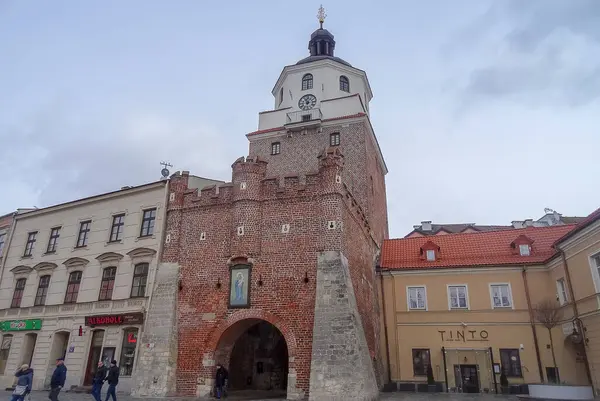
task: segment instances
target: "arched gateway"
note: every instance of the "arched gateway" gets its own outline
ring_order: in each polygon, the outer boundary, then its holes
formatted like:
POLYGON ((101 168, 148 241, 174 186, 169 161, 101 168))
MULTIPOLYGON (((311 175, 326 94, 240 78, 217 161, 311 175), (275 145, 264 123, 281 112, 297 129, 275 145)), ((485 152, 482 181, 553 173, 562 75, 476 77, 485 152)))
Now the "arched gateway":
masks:
POLYGON ((233 314, 211 337, 207 349, 213 350, 213 363, 212 369, 206 369, 204 374, 211 374, 203 381, 212 385, 217 363, 222 364, 229 372, 229 390, 232 394, 239 393, 254 393, 261 396, 269 396, 276 395, 292 399, 297 398, 295 386, 296 380, 296 375, 293 363, 296 347, 296 340, 291 330, 277 317, 261 310, 243 310, 233 314), (288 386, 290 390, 288 395, 288 386))

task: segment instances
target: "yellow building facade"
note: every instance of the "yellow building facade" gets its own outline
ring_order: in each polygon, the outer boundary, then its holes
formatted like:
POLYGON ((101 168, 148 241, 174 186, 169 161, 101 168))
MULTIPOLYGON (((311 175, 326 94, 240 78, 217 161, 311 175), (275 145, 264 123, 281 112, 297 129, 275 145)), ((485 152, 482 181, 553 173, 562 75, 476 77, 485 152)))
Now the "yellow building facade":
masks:
POLYGON ((388 379, 402 389, 423 388, 427 381, 427 370, 430 365, 435 382, 444 390, 462 392, 523 392, 523 385, 539 383, 555 383, 583 385, 600 382, 600 301, 598 268, 591 268, 596 253, 600 254, 600 224, 597 230, 584 230, 561 245, 557 242, 580 227, 575 225, 552 226, 481 233, 455 234, 433 238, 421 237, 385 241, 383 246, 379 269, 380 281, 384 359, 388 361, 388 379), (579 328, 573 306, 578 305, 578 315, 585 329, 579 328), (559 246, 565 246, 568 276, 559 246), (508 387, 502 386, 502 376, 506 376, 508 387))

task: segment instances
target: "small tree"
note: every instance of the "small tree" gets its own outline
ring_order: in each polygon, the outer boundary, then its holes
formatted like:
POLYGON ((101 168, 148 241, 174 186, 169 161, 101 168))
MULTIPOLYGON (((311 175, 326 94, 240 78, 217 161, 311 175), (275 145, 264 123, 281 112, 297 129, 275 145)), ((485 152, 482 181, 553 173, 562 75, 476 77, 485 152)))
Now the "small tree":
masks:
POLYGON ((555 301, 551 299, 547 299, 540 302, 535 306, 534 311, 536 319, 545 327, 548 329, 551 350, 554 368, 557 374, 557 380, 560 384, 556 362, 553 340, 552 333, 552 329, 558 325, 562 318, 562 310, 559 304, 555 301))
POLYGON ((434 385, 436 384, 434 379, 432 366, 430 362, 427 367, 427 379, 428 385, 434 385))

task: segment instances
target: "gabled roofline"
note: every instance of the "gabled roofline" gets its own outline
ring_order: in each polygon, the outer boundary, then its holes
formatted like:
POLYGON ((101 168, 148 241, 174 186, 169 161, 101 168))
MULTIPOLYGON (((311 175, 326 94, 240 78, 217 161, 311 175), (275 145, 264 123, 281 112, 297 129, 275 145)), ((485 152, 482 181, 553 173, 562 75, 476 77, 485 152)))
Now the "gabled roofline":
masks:
POLYGON ((577 224, 575 228, 554 242, 553 247, 558 248, 560 244, 567 240, 567 239, 571 238, 577 234, 593 224, 600 219, 600 207, 593 212, 584 220, 577 224))
POLYGON ((72 207, 88 204, 97 201, 114 198, 151 189, 153 187, 159 188, 166 185, 169 180, 161 180, 141 185, 117 190, 80 199, 46 207, 15 215, 15 220, 19 220, 44 214, 72 207))

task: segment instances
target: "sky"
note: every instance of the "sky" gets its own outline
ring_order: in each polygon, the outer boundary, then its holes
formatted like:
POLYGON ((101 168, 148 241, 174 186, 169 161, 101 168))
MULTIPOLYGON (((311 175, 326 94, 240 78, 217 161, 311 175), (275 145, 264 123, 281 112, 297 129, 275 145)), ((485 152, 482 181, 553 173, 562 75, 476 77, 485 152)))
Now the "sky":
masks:
MULTIPOLYGON (((232 162, 249 151, 245 134, 257 129, 259 111, 273 109, 272 89, 283 67, 307 56, 309 35, 318 27, 316 15, 320 3, 283 1, 109 0, 68 1, 0 0, 0 171, 4 171, 0 197, 0 215, 22 207, 42 207, 159 179, 163 159, 173 164, 171 171, 187 170, 196 175, 230 181, 232 162)), ((336 36, 336 55, 367 72, 375 96, 370 105, 371 119, 388 167, 386 179, 390 237, 403 236, 423 220, 444 223, 510 224, 512 220, 541 217, 546 206, 569 216, 586 216, 600 205, 600 0, 473 0, 377 1, 331 0, 323 4, 328 16, 324 26, 336 36)))

